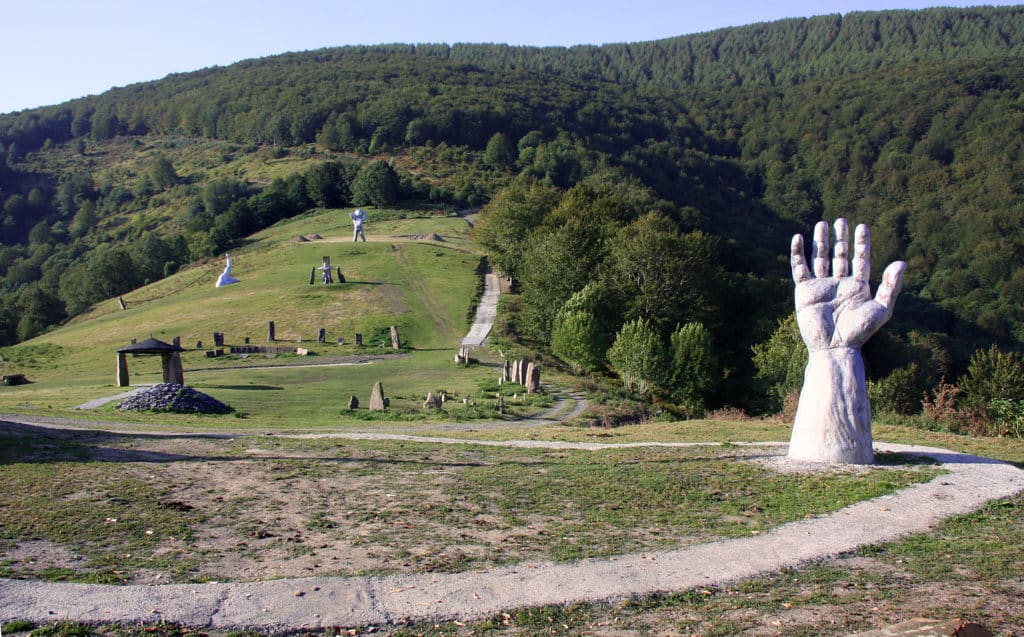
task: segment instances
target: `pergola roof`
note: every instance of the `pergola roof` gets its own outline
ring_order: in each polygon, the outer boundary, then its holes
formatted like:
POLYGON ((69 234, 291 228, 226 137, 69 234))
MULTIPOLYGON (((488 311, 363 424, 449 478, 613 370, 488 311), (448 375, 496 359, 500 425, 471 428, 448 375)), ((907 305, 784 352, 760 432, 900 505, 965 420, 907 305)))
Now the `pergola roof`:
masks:
POLYGON ((181 347, 170 344, 151 337, 139 342, 118 349, 117 353, 152 354, 160 354, 184 351, 181 347))

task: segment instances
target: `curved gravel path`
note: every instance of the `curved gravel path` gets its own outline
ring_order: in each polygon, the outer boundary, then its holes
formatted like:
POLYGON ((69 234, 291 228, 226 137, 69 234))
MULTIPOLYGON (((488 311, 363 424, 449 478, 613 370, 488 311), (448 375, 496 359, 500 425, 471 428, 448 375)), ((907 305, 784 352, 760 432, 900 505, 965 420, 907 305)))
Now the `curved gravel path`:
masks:
MULTIPOLYGON (((392 624, 404 620, 475 619, 518 607, 620 599, 629 596, 721 585, 848 552, 865 545, 888 542, 904 536, 928 531, 944 518, 974 511, 990 500, 1008 497, 1024 491, 1024 472, 1009 464, 940 449, 876 443, 876 448, 929 457, 941 463, 948 472, 933 480, 826 515, 787 524, 764 534, 669 551, 561 563, 538 562, 485 571, 369 577, 284 579, 263 582, 120 586, 56 583, 0 579, 0 621, 23 619, 39 623, 60 620, 124 623, 166 621, 207 629, 240 629, 252 627, 270 631, 392 624)), ((497 444, 455 439, 423 439, 427 441, 464 444, 497 444)), ((583 443, 575 448, 597 449, 612 446, 583 443)), ((537 447, 538 441, 513 441, 537 447)), ((567 443, 545 443, 560 448, 567 443)))

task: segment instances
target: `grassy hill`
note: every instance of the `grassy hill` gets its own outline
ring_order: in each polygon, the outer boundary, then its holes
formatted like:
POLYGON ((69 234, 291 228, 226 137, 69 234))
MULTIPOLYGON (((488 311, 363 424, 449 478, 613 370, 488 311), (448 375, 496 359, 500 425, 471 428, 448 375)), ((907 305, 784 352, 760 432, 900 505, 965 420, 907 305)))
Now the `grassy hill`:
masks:
MULTIPOLYGON (((481 382, 495 375, 489 367, 457 367, 451 359, 468 327, 467 309, 477 290, 479 255, 467 241, 468 224, 459 217, 432 216, 410 217, 396 210, 370 210, 367 243, 350 243, 351 224, 343 210, 319 210, 262 231, 233 256, 233 273, 240 283, 220 288, 213 287, 224 261, 213 259, 194 265, 166 279, 124 295, 127 309, 121 310, 115 298, 104 301, 59 330, 4 351, 3 373, 24 372, 33 383, 0 391, 0 410, 65 415, 84 401, 125 391, 114 386, 115 350, 132 340, 153 336, 166 342, 181 336, 186 383, 235 407, 243 416, 175 418, 171 420, 227 426, 309 426, 337 422, 350 394, 359 397, 363 407, 353 418, 365 418, 371 384, 381 379, 396 408, 390 417, 401 419, 405 410, 418 407, 427 391, 444 389, 454 396, 476 395, 481 382), (310 357, 292 355, 207 358, 214 332, 224 332, 227 345, 266 344, 268 321, 275 321, 277 344, 309 348, 310 357), (325 255, 342 270, 348 282, 329 286, 309 283, 310 272, 325 255), (389 345, 380 347, 391 325, 398 326, 404 353, 394 356, 389 345), (384 354, 369 364, 337 366, 341 357, 384 354), (319 327, 326 329, 328 343, 316 343, 319 327), (354 334, 363 334, 364 347, 354 346, 354 334), (423 240, 428 233, 437 233, 443 241, 423 240)), ((129 370, 133 384, 161 382, 159 357, 129 358, 129 370)), ((100 409, 103 418, 150 419, 115 413, 112 404, 100 409)))

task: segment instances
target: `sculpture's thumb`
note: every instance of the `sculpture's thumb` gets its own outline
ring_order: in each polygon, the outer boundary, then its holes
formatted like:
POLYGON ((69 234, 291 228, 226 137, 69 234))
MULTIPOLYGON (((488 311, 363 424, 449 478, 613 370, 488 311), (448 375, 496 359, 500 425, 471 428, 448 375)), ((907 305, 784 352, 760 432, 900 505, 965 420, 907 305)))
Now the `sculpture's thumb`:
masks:
POLYGON ((875 301, 884 307, 890 314, 893 310, 896 299, 902 289, 902 278, 906 268, 906 262, 902 261, 896 261, 889 265, 884 271, 881 282, 876 292, 875 301))

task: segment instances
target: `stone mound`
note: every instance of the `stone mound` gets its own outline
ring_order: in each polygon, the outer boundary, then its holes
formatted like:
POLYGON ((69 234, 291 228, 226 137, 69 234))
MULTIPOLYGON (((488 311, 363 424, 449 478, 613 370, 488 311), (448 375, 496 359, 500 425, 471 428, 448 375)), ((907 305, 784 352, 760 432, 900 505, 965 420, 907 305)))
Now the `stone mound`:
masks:
POLYGON ((136 393, 117 405, 118 410, 153 411, 188 413, 222 414, 232 412, 232 408, 205 394, 186 386, 172 383, 164 383, 136 393))

